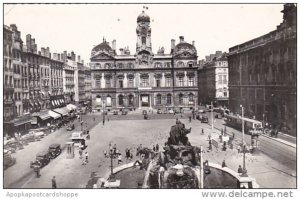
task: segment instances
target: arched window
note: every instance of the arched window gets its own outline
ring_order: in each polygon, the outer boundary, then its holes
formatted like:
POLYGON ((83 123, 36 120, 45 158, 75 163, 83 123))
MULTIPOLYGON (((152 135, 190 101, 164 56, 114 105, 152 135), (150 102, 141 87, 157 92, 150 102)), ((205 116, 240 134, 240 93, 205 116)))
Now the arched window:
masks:
POLYGON ((183 103, 183 97, 184 97, 182 93, 180 93, 179 96, 179 104, 182 105, 183 103))
POLYGON ((134 97, 131 93, 128 98, 129 100, 129 106, 133 106, 134 104, 134 97))
POLYGON ((184 67, 184 63, 181 61, 180 61, 177 63, 177 67, 184 67))
POLYGON ((172 98, 171 94, 167 94, 167 103, 168 105, 172 104, 172 98))
POLYGON ((188 94, 189 104, 193 104, 194 102, 194 95, 195 94, 191 93, 189 95, 188 94))
POLYGON ((118 103, 119 105, 123 105, 124 103, 124 99, 123 95, 119 95, 118 99, 118 103))
POLYGON ((111 107, 112 105, 111 103, 112 99, 111 101, 111 96, 108 95, 106 98, 106 106, 111 107))
POLYGON ((160 105, 161 103, 161 98, 162 98, 161 94, 157 94, 156 99, 156 105, 160 105))

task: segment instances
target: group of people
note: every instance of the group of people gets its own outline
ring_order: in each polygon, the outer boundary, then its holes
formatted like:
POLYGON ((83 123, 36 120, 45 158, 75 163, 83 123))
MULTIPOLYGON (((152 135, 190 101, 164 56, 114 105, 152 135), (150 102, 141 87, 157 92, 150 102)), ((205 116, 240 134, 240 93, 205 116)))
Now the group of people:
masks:
POLYGON ((154 152, 158 152, 159 150, 159 145, 157 144, 155 145, 153 145, 153 150, 154 152))
POLYGON ((83 156, 83 149, 81 146, 79 149, 79 158, 82 159, 83 157, 82 165, 86 165, 88 163, 88 159, 89 155, 87 151, 84 153, 84 159, 83 156))

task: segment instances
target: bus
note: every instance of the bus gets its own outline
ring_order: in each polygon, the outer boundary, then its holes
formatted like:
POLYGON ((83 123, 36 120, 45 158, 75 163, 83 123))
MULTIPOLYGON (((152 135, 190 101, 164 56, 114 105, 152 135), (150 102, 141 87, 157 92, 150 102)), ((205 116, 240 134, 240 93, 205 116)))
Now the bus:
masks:
MULTIPOLYGON (((262 122, 253 119, 245 118, 245 117, 243 118, 244 122, 244 132, 249 135, 258 134, 261 132, 262 128, 262 122)), ((238 130, 242 130, 242 117, 237 115, 229 114, 225 114, 225 118, 224 119, 227 126, 232 127, 238 130)))

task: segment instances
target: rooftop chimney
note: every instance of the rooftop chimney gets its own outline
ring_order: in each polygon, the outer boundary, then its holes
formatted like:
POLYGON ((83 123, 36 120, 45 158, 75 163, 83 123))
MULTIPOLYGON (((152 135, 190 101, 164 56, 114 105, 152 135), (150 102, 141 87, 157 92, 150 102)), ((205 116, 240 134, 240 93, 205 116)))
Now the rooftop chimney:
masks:
POLYGON ((26 37, 26 42, 27 50, 30 51, 31 49, 31 34, 27 34, 26 37))
POLYGON ((179 39, 180 39, 180 43, 184 42, 184 36, 180 36, 179 39))
POLYGON ((175 47, 175 39, 171 39, 171 49, 172 51, 175 47))
POLYGON ((118 49, 120 50, 121 55, 124 55, 124 49, 122 48, 118 49))
POLYGON ((222 51, 216 51, 216 53, 215 53, 217 58, 221 57, 222 53, 222 51))
POLYGON ((51 57, 50 54, 50 48, 48 46, 46 49, 46 53, 45 51, 46 55, 45 56, 49 58, 51 57))
POLYGON ((41 49, 41 55, 44 56, 45 56, 45 48, 43 46, 41 49))
POLYGON ((112 48, 115 52, 116 48, 116 40, 113 40, 112 43, 112 48))
POLYGON ((79 54, 77 57, 77 62, 81 63, 81 58, 79 54))
POLYGON ((74 52, 72 50, 71 55, 71 59, 72 61, 76 61, 75 58, 76 60, 76 56, 74 52))
POLYGON ((58 60, 60 61, 61 59, 61 54, 59 52, 57 55, 58 60))

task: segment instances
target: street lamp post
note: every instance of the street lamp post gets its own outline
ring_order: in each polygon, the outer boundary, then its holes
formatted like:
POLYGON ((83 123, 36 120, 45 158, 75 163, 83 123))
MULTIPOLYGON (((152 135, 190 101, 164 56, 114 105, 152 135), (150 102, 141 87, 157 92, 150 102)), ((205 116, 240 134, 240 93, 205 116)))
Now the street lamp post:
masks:
POLYGON ((242 142, 243 158, 243 168, 242 177, 247 177, 248 175, 247 176, 246 164, 245 157, 246 159, 245 155, 246 157, 246 148, 244 136, 244 108, 241 104, 240 106, 242 109, 242 142))
POLYGON ((213 122, 214 124, 213 111, 213 102, 211 102, 211 121, 212 125, 211 126, 213 131, 214 126, 213 122))

